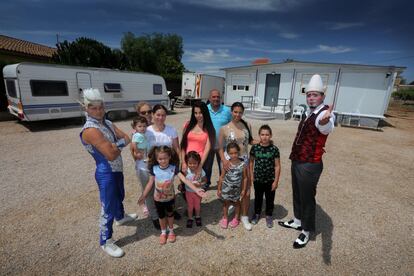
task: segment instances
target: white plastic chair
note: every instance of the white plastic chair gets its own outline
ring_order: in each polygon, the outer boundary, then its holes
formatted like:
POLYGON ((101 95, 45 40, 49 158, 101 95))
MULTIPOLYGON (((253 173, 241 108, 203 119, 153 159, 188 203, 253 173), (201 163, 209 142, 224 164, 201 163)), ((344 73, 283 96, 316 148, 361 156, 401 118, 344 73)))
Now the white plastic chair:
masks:
POLYGON ((296 118, 300 120, 305 111, 305 108, 302 106, 298 105, 293 109, 292 118, 296 119, 296 118))

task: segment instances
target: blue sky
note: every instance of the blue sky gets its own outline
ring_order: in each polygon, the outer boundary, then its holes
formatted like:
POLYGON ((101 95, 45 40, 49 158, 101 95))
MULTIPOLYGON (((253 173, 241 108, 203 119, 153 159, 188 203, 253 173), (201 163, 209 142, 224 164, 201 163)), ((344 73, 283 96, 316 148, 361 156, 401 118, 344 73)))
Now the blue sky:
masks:
POLYGON ((414 6, 407 0, 368 0, 364 1, 304 0, 226 0, 154 0, 150 1, 102 0, 8 0, 0 2, 0 34, 7 35, 47 45, 54 46, 57 33, 60 40, 73 40, 78 37, 84 36, 96 39, 113 48, 119 48, 121 39, 124 33, 130 31, 137 35, 154 32, 175 33, 183 36, 184 50, 183 64, 190 70, 218 74, 219 68, 245 65, 251 64, 252 60, 263 57, 269 58, 273 62, 279 62, 288 58, 307 61, 350 63, 405 66, 409 68, 402 75, 409 81, 414 81, 414 19, 411 13, 414 6))

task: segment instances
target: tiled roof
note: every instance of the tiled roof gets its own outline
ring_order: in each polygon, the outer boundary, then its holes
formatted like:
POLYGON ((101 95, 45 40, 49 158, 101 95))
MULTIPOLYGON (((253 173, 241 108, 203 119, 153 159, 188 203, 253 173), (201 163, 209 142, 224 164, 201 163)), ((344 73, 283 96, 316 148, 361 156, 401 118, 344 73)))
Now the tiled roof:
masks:
POLYGON ((2 35, 0 35, 0 50, 5 50, 13 52, 22 53, 30 55, 45 57, 51 57, 56 52, 56 48, 54 48, 39 44, 23 40, 2 35))

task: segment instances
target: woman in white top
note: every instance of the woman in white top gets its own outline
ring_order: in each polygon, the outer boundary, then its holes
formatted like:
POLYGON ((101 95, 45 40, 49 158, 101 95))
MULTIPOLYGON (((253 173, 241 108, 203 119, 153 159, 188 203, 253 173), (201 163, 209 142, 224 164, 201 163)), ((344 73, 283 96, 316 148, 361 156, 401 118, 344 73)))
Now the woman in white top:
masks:
MULTIPOLYGON (((131 153, 135 161, 136 165, 138 180, 141 185, 141 189, 144 190, 148 182, 149 178, 149 171, 147 166, 147 162, 142 162, 144 157, 140 151, 139 152, 135 143, 131 143, 131 153)), ((152 125, 152 108, 150 104, 144 101, 140 101, 135 107, 138 116, 145 117, 149 126, 152 125)), ((152 220, 153 224, 156 229, 160 229, 158 213, 157 213, 154 202, 153 197, 149 196, 146 200, 145 203, 149 213, 149 215, 152 220)), ((145 133, 146 140, 148 141, 148 130, 145 133)), ((134 129, 133 133, 136 131, 134 129)))
POLYGON ((166 117, 167 115, 167 111, 166 107, 160 104, 156 104, 153 108, 153 114, 152 118, 154 123, 147 128, 148 136, 148 140, 150 148, 157 146, 162 146, 162 145, 170 147, 180 156, 180 152, 178 135, 176 129, 169 125, 165 124, 166 117))

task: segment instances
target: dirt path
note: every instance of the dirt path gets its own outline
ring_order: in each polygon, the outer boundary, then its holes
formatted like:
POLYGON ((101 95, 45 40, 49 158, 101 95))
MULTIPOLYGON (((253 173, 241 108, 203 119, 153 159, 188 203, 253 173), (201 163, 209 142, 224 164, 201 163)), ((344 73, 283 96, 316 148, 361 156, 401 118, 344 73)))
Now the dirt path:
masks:
MULTIPOLYGON (((413 275, 414 271, 413 261, 414 253, 414 170, 414 111, 397 108, 391 105, 387 121, 394 127, 385 127, 382 132, 342 127, 338 127, 329 138, 324 159, 324 171, 318 186, 317 230, 313 240, 303 250, 294 250, 291 245, 298 233, 277 226, 267 229, 263 220, 249 233, 240 227, 234 230, 221 230, 217 223, 220 218, 221 206, 212 189, 202 207, 204 227, 185 229, 185 219, 176 222, 178 238, 176 243, 161 247, 158 243, 158 232, 153 229, 150 220, 140 219, 127 226, 115 228, 115 238, 127 253, 122 259, 113 259, 105 255, 98 245, 98 191, 93 178, 94 164, 91 158, 82 148, 78 138, 80 126, 78 122, 67 121, 59 124, 40 124, 30 128, 15 122, 0 122, 0 189, 0 212, 2 219, 0 234, 0 252, 1 274, 146 274, 150 275, 229 274, 262 274, 266 275, 331 274, 339 275, 370 274, 413 275)), ((297 125, 297 121, 270 121, 275 141, 281 151, 282 175, 276 197, 274 218, 278 220, 290 218, 292 213, 289 161, 288 157, 297 125)), ((139 192, 132 159, 127 151, 123 153, 125 167, 126 211, 139 211, 135 203, 139 192)), ((179 130, 189 115, 189 109, 182 109, 177 114, 168 116, 167 121, 179 130)), ((121 121, 116 124, 126 131, 130 129, 129 121, 121 121)), ((262 122, 251 120, 254 134, 262 122)), ((184 203, 179 197, 178 205, 181 211, 184 203)), ((217 171, 215 167, 213 179, 217 179, 217 171)))

